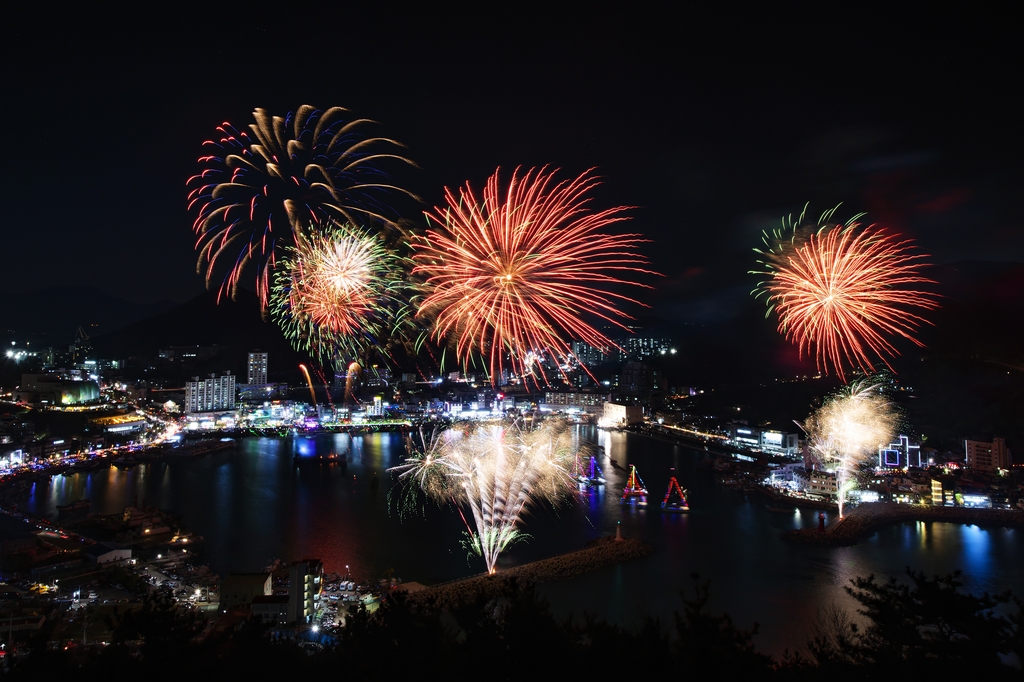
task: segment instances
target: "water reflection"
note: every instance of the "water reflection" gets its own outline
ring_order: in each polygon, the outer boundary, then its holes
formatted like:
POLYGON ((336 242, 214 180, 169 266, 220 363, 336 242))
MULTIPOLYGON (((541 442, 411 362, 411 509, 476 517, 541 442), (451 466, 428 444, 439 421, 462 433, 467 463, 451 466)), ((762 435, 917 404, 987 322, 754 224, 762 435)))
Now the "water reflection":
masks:
MULTIPOLYGON (((1024 544, 1018 531, 936 523, 893 525, 852 547, 830 549, 792 545, 779 539, 787 529, 817 526, 818 510, 771 511, 766 501, 717 484, 706 453, 625 433, 610 433, 582 427, 575 435, 605 448, 596 455, 607 482, 559 509, 541 504, 526 517, 524 530, 532 538, 502 555, 501 568, 577 549, 597 536, 614 534, 619 523, 626 537, 640 537, 655 547, 654 555, 542 588, 559 614, 594 612, 629 625, 644 607, 666 618, 681 606, 678 591, 689 586, 693 571, 712 578, 712 609, 729 612, 740 627, 762 624, 758 645, 773 652, 803 644, 821 607, 834 603, 854 607, 842 588, 856 575, 902 576, 906 566, 932 574, 962 569, 968 589, 1024 592, 1024 544), (651 506, 642 510, 618 504, 630 463, 636 465, 649 489, 651 506), (673 470, 681 486, 689 490, 689 514, 663 514, 658 506, 673 470)), ((456 510, 431 504, 404 519, 388 506, 388 494, 395 483, 385 470, 403 460, 405 443, 399 434, 377 433, 368 435, 326 434, 308 438, 244 438, 235 450, 202 458, 54 477, 29 489, 22 505, 31 512, 56 518, 56 506, 82 498, 91 498, 93 512, 118 513, 127 505, 150 503, 178 512, 190 529, 206 538, 202 551, 216 573, 259 570, 275 559, 322 558, 330 572, 349 566, 355 575, 374 580, 392 568, 399 577, 431 583, 480 572, 482 561, 467 557, 461 542, 465 529, 456 510), (347 460, 316 459, 330 454, 347 455, 347 460), (374 471, 378 474, 379 490, 370 490, 374 471)))

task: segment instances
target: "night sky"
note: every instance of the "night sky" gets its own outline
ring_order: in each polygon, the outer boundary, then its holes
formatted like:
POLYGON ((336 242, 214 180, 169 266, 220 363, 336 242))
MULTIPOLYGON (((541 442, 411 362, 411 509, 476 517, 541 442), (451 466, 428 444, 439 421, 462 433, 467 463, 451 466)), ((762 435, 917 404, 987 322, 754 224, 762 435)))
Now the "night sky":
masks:
MULTIPOLYGON (((716 15, 682 9, 671 13, 552 13, 548 7, 495 6, 464 14, 354 13, 338 4, 321 9, 287 4, 261 12, 239 3, 231 13, 169 4, 164 10, 20 10, 7 17, 1 49, 4 72, 3 269, 7 292, 39 290, 59 284, 87 284, 137 302, 189 299, 202 291, 185 204, 185 181, 195 170, 201 144, 223 120, 243 128, 257 106, 280 116, 300 105, 339 106, 380 122, 379 133, 402 141, 419 167, 394 178, 435 206, 444 188, 470 180, 477 188, 496 167, 552 165, 574 175, 594 166, 604 179, 594 206, 635 205, 630 230, 646 234, 653 268, 665 274, 648 300, 660 316, 677 320, 721 319, 745 303, 756 278, 749 274, 760 232, 809 201, 817 212, 843 201, 840 217, 861 211, 911 237, 939 263, 961 260, 1024 260, 1024 232, 1018 198, 1024 179, 1020 122, 1021 43, 1009 15, 942 15, 934 6, 924 15, 749 15, 737 5, 716 15)), ((416 206, 404 206, 405 217, 417 218, 416 206)))

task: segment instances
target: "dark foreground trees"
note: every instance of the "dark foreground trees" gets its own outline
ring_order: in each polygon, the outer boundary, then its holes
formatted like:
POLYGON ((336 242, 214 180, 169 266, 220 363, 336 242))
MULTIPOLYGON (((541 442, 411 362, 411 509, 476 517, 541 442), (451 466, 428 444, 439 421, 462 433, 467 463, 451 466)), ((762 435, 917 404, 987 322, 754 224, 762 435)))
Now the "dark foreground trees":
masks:
POLYGON ((70 653, 46 651, 45 645, 12 667, 10 679, 43 679, 52 674, 86 679, 100 675, 106 680, 271 679, 313 674, 358 679, 398 677, 521 681, 596 674, 602 679, 672 679, 701 675, 743 680, 895 679, 898 675, 969 674, 987 679, 1020 679, 1021 671, 1006 664, 1021 653, 1021 603, 1008 594, 973 596, 962 592, 958 575, 934 577, 908 572, 909 582, 875 580, 874 576, 854 580, 848 590, 861 606, 855 615, 834 609, 823 615, 819 630, 804 653, 776 659, 755 650, 756 627, 748 630, 736 626, 728 616, 708 612, 709 583, 693 575, 693 586, 682 593, 682 606, 671 623, 650 617, 636 629, 625 629, 591 616, 559 621, 533 587, 510 579, 497 597, 479 597, 445 609, 427 599, 390 598, 376 614, 354 614, 337 640, 327 647, 272 639, 265 627, 252 623, 228 632, 205 631, 192 617, 177 615, 169 603, 151 603, 114 623, 115 641, 105 648, 70 653))

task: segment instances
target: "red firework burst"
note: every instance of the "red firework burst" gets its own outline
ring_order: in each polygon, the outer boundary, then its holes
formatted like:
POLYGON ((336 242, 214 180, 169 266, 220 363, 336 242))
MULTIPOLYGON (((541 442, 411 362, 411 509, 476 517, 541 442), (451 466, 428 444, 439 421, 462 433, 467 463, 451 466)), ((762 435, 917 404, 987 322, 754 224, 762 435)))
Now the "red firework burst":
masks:
POLYGON ((546 351, 567 357, 571 352, 566 336, 598 347, 615 345, 582 317, 592 316, 622 327, 621 319, 630 319, 616 304, 637 301, 605 288, 616 284, 640 285, 619 276, 623 273, 642 273, 646 260, 634 249, 644 240, 635 234, 612 234, 601 231, 607 226, 627 219, 624 206, 598 212, 589 211, 587 193, 599 183, 587 172, 572 180, 554 181, 554 172, 544 168, 514 174, 504 190, 497 171, 488 179, 480 201, 468 183, 455 194, 446 188, 446 206, 427 213, 428 221, 438 224, 414 245, 415 272, 425 278, 427 294, 418 314, 433 317, 432 338, 452 338, 458 360, 466 365, 476 353, 485 357, 493 384, 500 377, 507 354, 512 371, 521 373, 529 351, 546 351))
POLYGON ((915 285, 935 282, 919 274, 925 255, 914 252, 910 240, 902 240, 873 225, 862 229, 855 221, 844 225, 825 226, 801 240, 787 241, 766 254, 766 270, 758 273, 771 277, 759 285, 757 295, 764 295, 779 317, 779 331, 798 346, 801 356, 815 354, 818 370, 828 373, 830 367, 845 382, 844 365, 873 372, 872 353, 891 369, 887 358, 899 354, 890 340, 894 335, 904 338, 919 346, 924 345, 914 336, 920 325, 929 322, 911 310, 930 310, 938 307, 934 294, 917 289, 915 285))

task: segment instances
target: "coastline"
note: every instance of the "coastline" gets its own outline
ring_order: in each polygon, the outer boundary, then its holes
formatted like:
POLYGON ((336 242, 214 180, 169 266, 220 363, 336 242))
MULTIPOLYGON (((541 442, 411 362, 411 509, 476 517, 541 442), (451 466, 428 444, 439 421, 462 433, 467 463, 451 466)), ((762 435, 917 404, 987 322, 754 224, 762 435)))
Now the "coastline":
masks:
POLYGON ((494 575, 479 575, 452 582, 444 583, 407 594, 409 603, 420 607, 448 609, 478 599, 489 599, 499 596, 514 581, 527 584, 544 583, 568 579, 607 566, 646 556, 653 552, 653 547, 636 539, 617 540, 612 537, 604 537, 590 543, 583 549, 504 570, 494 575))
POLYGON ((842 519, 830 524, 823 533, 816 528, 807 528, 789 531, 783 535, 783 539, 803 544, 826 546, 850 546, 868 537, 881 527, 907 522, 930 522, 952 523, 990 527, 1024 528, 1024 512, 1013 510, 999 510, 955 507, 938 507, 881 502, 862 504, 854 508, 842 519))

